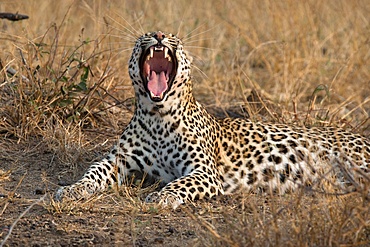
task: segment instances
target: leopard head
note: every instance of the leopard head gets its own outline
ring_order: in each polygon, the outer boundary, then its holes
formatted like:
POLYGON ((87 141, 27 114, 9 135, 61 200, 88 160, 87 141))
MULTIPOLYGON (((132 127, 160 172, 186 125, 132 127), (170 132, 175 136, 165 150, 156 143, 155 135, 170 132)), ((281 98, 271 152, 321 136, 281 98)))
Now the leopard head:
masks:
POLYGON ((137 99, 141 104, 152 105, 163 105, 170 102, 176 102, 191 92, 190 71, 191 59, 183 49, 183 44, 181 40, 174 35, 158 31, 145 34, 138 39, 133 50, 132 55, 129 61, 129 74, 134 86, 137 99))

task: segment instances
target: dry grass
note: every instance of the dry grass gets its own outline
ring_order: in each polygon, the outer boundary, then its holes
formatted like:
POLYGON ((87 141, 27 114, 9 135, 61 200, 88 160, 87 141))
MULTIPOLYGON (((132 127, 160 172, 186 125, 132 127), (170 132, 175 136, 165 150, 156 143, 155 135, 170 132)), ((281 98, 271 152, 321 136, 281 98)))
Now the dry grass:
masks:
MULTIPOLYGON (((310 126, 339 126, 366 136, 370 136, 370 40, 370 5, 369 1, 270 1, 170 1, 166 3, 141 1, 59 1, 20 1, 0 3, 0 11, 27 14, 31 19, 14 23, 2 21, 0 31, 0 136, 0 160, 3 164, 0 170, 1 194, 15 188, 7 189, 9 176, 14 178, 16 187, 22 175, 19 171, 30 169, 45 157, 51 156, 39 170, 47 171, 47 188, 63 178, 72 181, 80 175, 92 160, 107 151, 132 116, 133 93, 127 71, 127 63, 135 38, 147 31, 160 30, 176 33, 183 38, 186 47, 194 58, 194 91, 198 100, 213 111, 222 114, 235 113, 264 121, 281 122, 310 126)), ((53 214, 68 213, 73 216, 90 213, 94 217, 98 217, 97 205, 105 212, 113 210, 129 225, 123 224, 118 229, 131 234, 132 245, 161 244, 161 238, 156 242, 146 242, 141 238, 143 233, 158 232, 151 225, 169 224, 157 221, 164 218, 190 229, 185 235, 178 234, 178 244, 209 246, 267 246, 364 246, 370 242, 370 221, 368 203, 360 193, 340 197, 305 192, 284 196, 239 195, 187 206, 181 211, 170 213, 142 203, 141 189, 117 194, 105 194, 85 204, 62 205, 48 202, 43 207, 53 214)), ((1 204, 1 217, 10 222, 18 217, 5 214, 9 201, 1 204)), ((57 230, 72 234, 69 226, 60 221, 57 230)), ((26 176, 38 186, 33 174, 27 172, 26 176)))

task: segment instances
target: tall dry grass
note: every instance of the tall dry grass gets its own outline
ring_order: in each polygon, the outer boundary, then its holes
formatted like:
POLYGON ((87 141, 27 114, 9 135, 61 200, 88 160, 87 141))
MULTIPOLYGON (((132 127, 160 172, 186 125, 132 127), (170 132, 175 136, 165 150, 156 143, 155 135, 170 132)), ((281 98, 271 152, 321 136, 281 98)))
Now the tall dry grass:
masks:
MULTIPOLYGON (((369 112, 369 48, 368 34, 369 19, 366 14, 369 7, 367 1, 348 2, 344 1, 307 1, 303 4, 292 1, 277 2, 271 1, 235 1, 228 3, 219 1, 208 3, 173 1, 164 6, 158 3, 112 1, 108 4, 98 1, 87 2, 72 1, 54 4, 48 1, 40 3, 19 1, 15 3, 3 4, 2 9, 19 11, 30 15, 30 20, 16 23, 3 22, 2 33, 2 68, 12 67, 17 71, 17 75, 10 78, 2 71, 2 85, 3 97, 16 95, 20 98, 10 108, 13 116, 7 118, 10 122, 6 129, 17 126, 16 135, 24 137, 37 128, 37 123, 55 114, 68 121, 84 119, 95 126, 94 109, 100 108, 99 114, 104 114, 104 102, 110 100, 117 103, 133 96, 126 68, 132 45, 136 37, 149 30, 164 30, 176 33, 183 38, 186 46, 194 58, 194 68, 195 93, 201 101, 208 105, 224 106, 245 105, 250 91, 254 88, 283 109, 279 120, 290 122, 305 119, 308 112, 322 124, 348 125, 355 129, 367 119, 369 112), (31 117, 35 124, 28 123, 26 116, 31 117), (18 82, 16 89, 11 82, 18 82)), ((367 123, 356 131, 368 133, 367 123)))
MULTIPOLYGON (((369 47, 370 1, 292 1, 170 1, 165 3, 153 1, 30 1, 20 0, 0 3, 0 12, 17 12, 29 15, 30 20, 15 22, 0 21, 0 122, 1 148, 8 141, 23 143, 35 138, 43 141, 63 160, 76 162, 76 153, 93 152, 98 144, 93 142, 98 135, 114 140, 130 119, 132 110, 133 93, 127 71, 127 63, 135 38, 146 31, 161 30, 175 33, 183 38, 186 47, 194 59, 194 92, 198 100, 211 109, 239 109, 244 115, 254 119, 312 126, 335 125, 369 136, 370 132, 370 51, 369 47), (249 97, 253 89, 261 96, 263 104, 254 104, 249 97)), ((202 215, 191 212, 189 217, 204 238, 198 242, 202 245, 303 245, 365 245, 370 239, 369 206, 358 198, 351 200, 337 200, 330 197, 315 197, 300 195, 278 198, 259 198, 249 194, 246 198, 219 206, 202 215)))

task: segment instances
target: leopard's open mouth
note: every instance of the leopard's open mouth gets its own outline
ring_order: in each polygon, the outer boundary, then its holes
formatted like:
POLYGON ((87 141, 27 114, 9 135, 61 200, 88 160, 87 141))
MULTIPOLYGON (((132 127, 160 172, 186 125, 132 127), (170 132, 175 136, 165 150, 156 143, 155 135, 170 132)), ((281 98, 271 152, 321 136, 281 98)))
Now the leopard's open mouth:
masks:
POLYGON ((144 81, 144 85, 152 100, 157 102, 162 101, 171 86, 172 82, 176 75, 177 65, 176 60, 173 54, 169 48, 161 44, 157 44, 148 48, 143 54, 141 58, 141 71, 142 77, 144 81))

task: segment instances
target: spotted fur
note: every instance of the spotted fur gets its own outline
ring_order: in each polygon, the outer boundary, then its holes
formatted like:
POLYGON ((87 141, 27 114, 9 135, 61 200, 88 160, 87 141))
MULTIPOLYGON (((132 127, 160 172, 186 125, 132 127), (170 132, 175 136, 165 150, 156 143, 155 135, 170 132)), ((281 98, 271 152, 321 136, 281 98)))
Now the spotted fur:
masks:
MULTIPOLYGON (((159 32, 152 32, 144 35, 137 40, 129 64, 129 72, 136 94, 136 109, 132 119, 121 136, 118 143, 104 159, 93 164, 79 181, 72 185, 60 188, 55 195, 57 200, 86 198, 111 186, 125 184, 133 174, 140 174, 161 182, 164 187, 158 192, 151 193, 147 198, 146 202, 157 202, 175 207, 182 203, 220 194, 229 194, 241 189, 249 190, 262 189, 284 193, 303 185, 310 185, 321 179, 329 172, 335 175, 340 184, 356 181, 358 177, 368 176, 370 169, 370 143, 368 139, 341 129, 331 128, 307 128, 277 124, 260 123, 245 119, 230 119, 216 120, 193 98, 191 78, 191 59, 184 50, 181 40, 171 34, 159 32), (163 47, 167 47, 173 68, 165 71, 169 77, 168 83, 161 83, 169 88, 161 94, 154 94, 149 90, 148 79, 143 73, 145 60, 149 61, 148 55, 154 46, 163 52, 163 47), (353 168, 359 172, 347 172, 353 168)), ((170 63, 159 59, 160 63, 170 63)), ((151 67, 157 66, 153 60, 151 67)))

